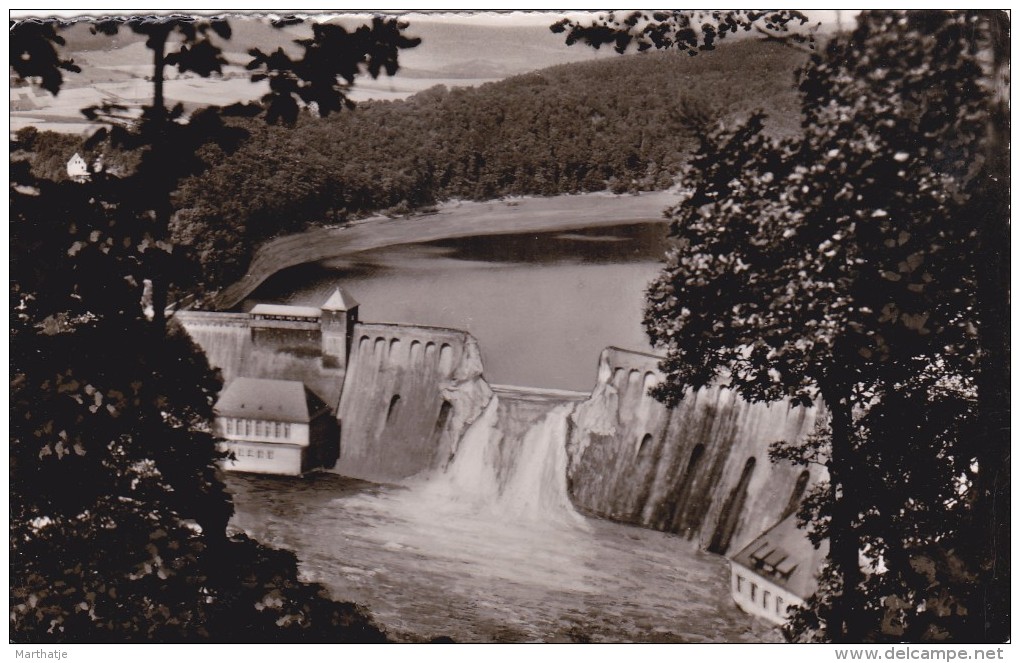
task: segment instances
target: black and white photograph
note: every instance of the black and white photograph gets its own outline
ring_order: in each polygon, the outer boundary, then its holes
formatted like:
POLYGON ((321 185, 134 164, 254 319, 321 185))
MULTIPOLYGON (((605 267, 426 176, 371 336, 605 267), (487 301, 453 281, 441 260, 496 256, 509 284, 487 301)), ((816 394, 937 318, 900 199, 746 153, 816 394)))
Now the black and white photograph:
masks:
POLYGON ((587 656, 588 645, 651 644, 663 661, 726 655, 837 658, 1005 660, 1011 639, 1010 16, 1008 9, 757 10, 73 11, 10 11, 9 342, 9 656, 97 660, 124 645, 331 645, 360 644, 571 644, 540 656, 587 656))

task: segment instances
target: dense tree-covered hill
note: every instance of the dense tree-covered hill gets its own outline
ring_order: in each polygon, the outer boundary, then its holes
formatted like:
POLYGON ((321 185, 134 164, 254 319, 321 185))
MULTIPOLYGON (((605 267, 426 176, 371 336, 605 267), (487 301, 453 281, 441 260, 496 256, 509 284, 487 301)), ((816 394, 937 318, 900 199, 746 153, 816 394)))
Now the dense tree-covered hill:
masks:
MULTIPOLYGON (((184 182, 177 194, 176 240, 195 251, 207 269, 208 286, 220 287, 242 274, 256 245, 265 239, 316 224, 335 223, 377 211, 403 212, 449 198, 486 199, 507 195, 547 195, 609 189, 619 192, 667 188, 695 142, 692 128, 683 118, 692 111, 729 123, 759 108, 769 113, 772 134, 797 133, 795 72, 805 55, 780 45, 745 39, 692 59, 682 54, 656 52, 556 66, 473 88, 435 87, 402 101, 361 103, 355 110, 321 119, 308 113, 293 128, 269 127, 256 120, 235 119, 251 134, 240 148, 228 155, 211 146, 205 156, 213 166, 200 177, 184 182)), ((35 164, 51 169, 67 157, 36 152, 35 164)))

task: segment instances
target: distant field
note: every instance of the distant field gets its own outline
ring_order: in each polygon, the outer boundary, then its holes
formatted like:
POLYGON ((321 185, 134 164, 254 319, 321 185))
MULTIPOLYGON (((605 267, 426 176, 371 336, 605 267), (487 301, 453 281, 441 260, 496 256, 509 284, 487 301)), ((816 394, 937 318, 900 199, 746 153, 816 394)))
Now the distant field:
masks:
MULTIPOLYGON (((561 36, 552 34, 547 27, 559 17, 549 13, 548 23, 520 25, 466 25, 446 22, 440 17, 415 16, 408 33, 423 39, 421 46, 400 53, 401 71, 394 77, 360 77, 349 95, 354 100, 400 100, 441 83, 449 87, 473 86, 540 68, 574 61, 613 57, 609 51, 567 47, 561 36)), ((66 54, 82 67, 82 73, 66 75, 64 88, 56 98, 40 99, 35 109, 11 110, 12 131, 31 124, 39 129, 78 134, 94 125, 84 124, 79 111, 84 107, 112 100, 136 108, 151 98, 151 84, 144 80, 151 72, 151 54, 138 36, 123 28, 115 38, 90 34, 87 20, 62 33, 67 40, 66 54)), ((302 52, 292 40, 310 35, 308 24, 278 30, 261 21, 236 16, 230 19, 234 35, 230 41, 218 40, 229 63, 224 72, 245 74, 242 78, 174 80, 171 68, 165 94, 170 103, 182 102, 188 107, 229 104, 259 99, 267 90, 265 83, 251 84, 242 66, 249 60, 246 49, 256 45, 270 52, 281 46, 293 56, 302 52)), ((352 23, 361 25, 363 17, 352 23)))
MULTIPOLYGON (((85 129, 96 126, 85 123, 80 112, 82 108, 107 102, 123 104, 136 112, 139 107, 150 100, 151 84, 140 77, 132 77, 127 80, 99 82, 87 85, 68 84, 58 96, 40 95, 37 109, 10 111, 13 131, 30 124, 40 129, 68 133, 80 133, 85 129)), ((185 78, 168 80, 164 89, 169 104, 181 102, 187 107, 222 105, 259 99, 269 90, 266 82, 252 83, 246 78, 185 78)), ((473 86, 496 80, 491 78, 407 77, 399 76, 359 79, 349 95, 355 101, 378 100, 399 100, 440 84, 450 87, 473 86)), ((136 69, 136 65, 119 65, 108 69, 121 74, 136 69)))
MULTIPOLYGON (((10 111, 12 125, 33 125, 40 129, 69 133, 79 133, 84 119, 80 112, 82 108, 107 103, 115 103, 128 107, 128 114, 138 113, 141 106, 151 101, 152 85, 139 76, 133 76, 123 80, 103 80, 84 85, 79 81, 69 81, 57 96, 36 95, 36 109, 10 111)), ((266 82, 252 83, 246 78, 209 78, 188 77, 166 81, 165 94, 169 104, 183 103, 188 107, 230 104, 237 101, 245 102, 259 98, 269 90, 266 82)), ((110 69, 122 75, 125 69, 134 69, 135 65, 124 65, 110 69)))
POLYGON ((346 228, 316 229, 275 239, 259 248, 245 276, 219 293, 213 303, 216 308, 227 309, 237 305, 271 275, 284 268, 381 247, 459 237, 573 229, 660 220, 664 210, 676 201, 673 194, 661 191, 634 196, 601 193, 479 202, 458 202, 444 205, 438 213, 397 218, 375 217, 346 228))

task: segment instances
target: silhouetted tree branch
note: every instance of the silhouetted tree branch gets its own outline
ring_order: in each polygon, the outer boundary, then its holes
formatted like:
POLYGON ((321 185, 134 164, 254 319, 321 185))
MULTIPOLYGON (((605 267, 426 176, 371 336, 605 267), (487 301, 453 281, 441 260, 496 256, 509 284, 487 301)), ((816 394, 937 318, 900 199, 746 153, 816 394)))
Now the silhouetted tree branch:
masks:
POLYGON ((641 52, 651 48, 683 50, 694 56, 699 52, 713 50, 718 42, 731 35, 754 30, 770 40, 813 51, 814 43, 813 34, 790 29, 803 26, 809 21, 803 13, 792 10, 674 10, 653 12, 633 11, 608 12, 587 23, 564 18, 550 27, 553 33, 566 33, 566 43, 570 45, 580 42, 597 49, 611 43, 617 52, 624 53, 632 46, 641 52))

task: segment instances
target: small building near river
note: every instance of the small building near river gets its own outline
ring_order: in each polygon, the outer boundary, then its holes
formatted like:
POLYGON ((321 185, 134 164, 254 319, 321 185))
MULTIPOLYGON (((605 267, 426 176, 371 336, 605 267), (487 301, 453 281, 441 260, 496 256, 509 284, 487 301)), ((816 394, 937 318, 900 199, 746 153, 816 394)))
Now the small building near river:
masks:
POLYGON ((223 440, 221 449, 232 454, 222 462, 226 470, 278 475, 300 476, 317 469, 334 467, 339 454, 339 436, 336 422, 329 406, 301 381, 238 377, 223 390, 214 408, 216 432, 223 440))
POLYGON ((788 619, 787 611, 790 606, 800 605, 814 593, 817 587, 817 575, 828 553, 828 541, 823 541, 816 549, 804 530, 797 528, 797 515, 791 514, 756 538, 730 558, 731 574, 731 594, 737 605, 746 612, 777 624, 784 624, 788 619))

